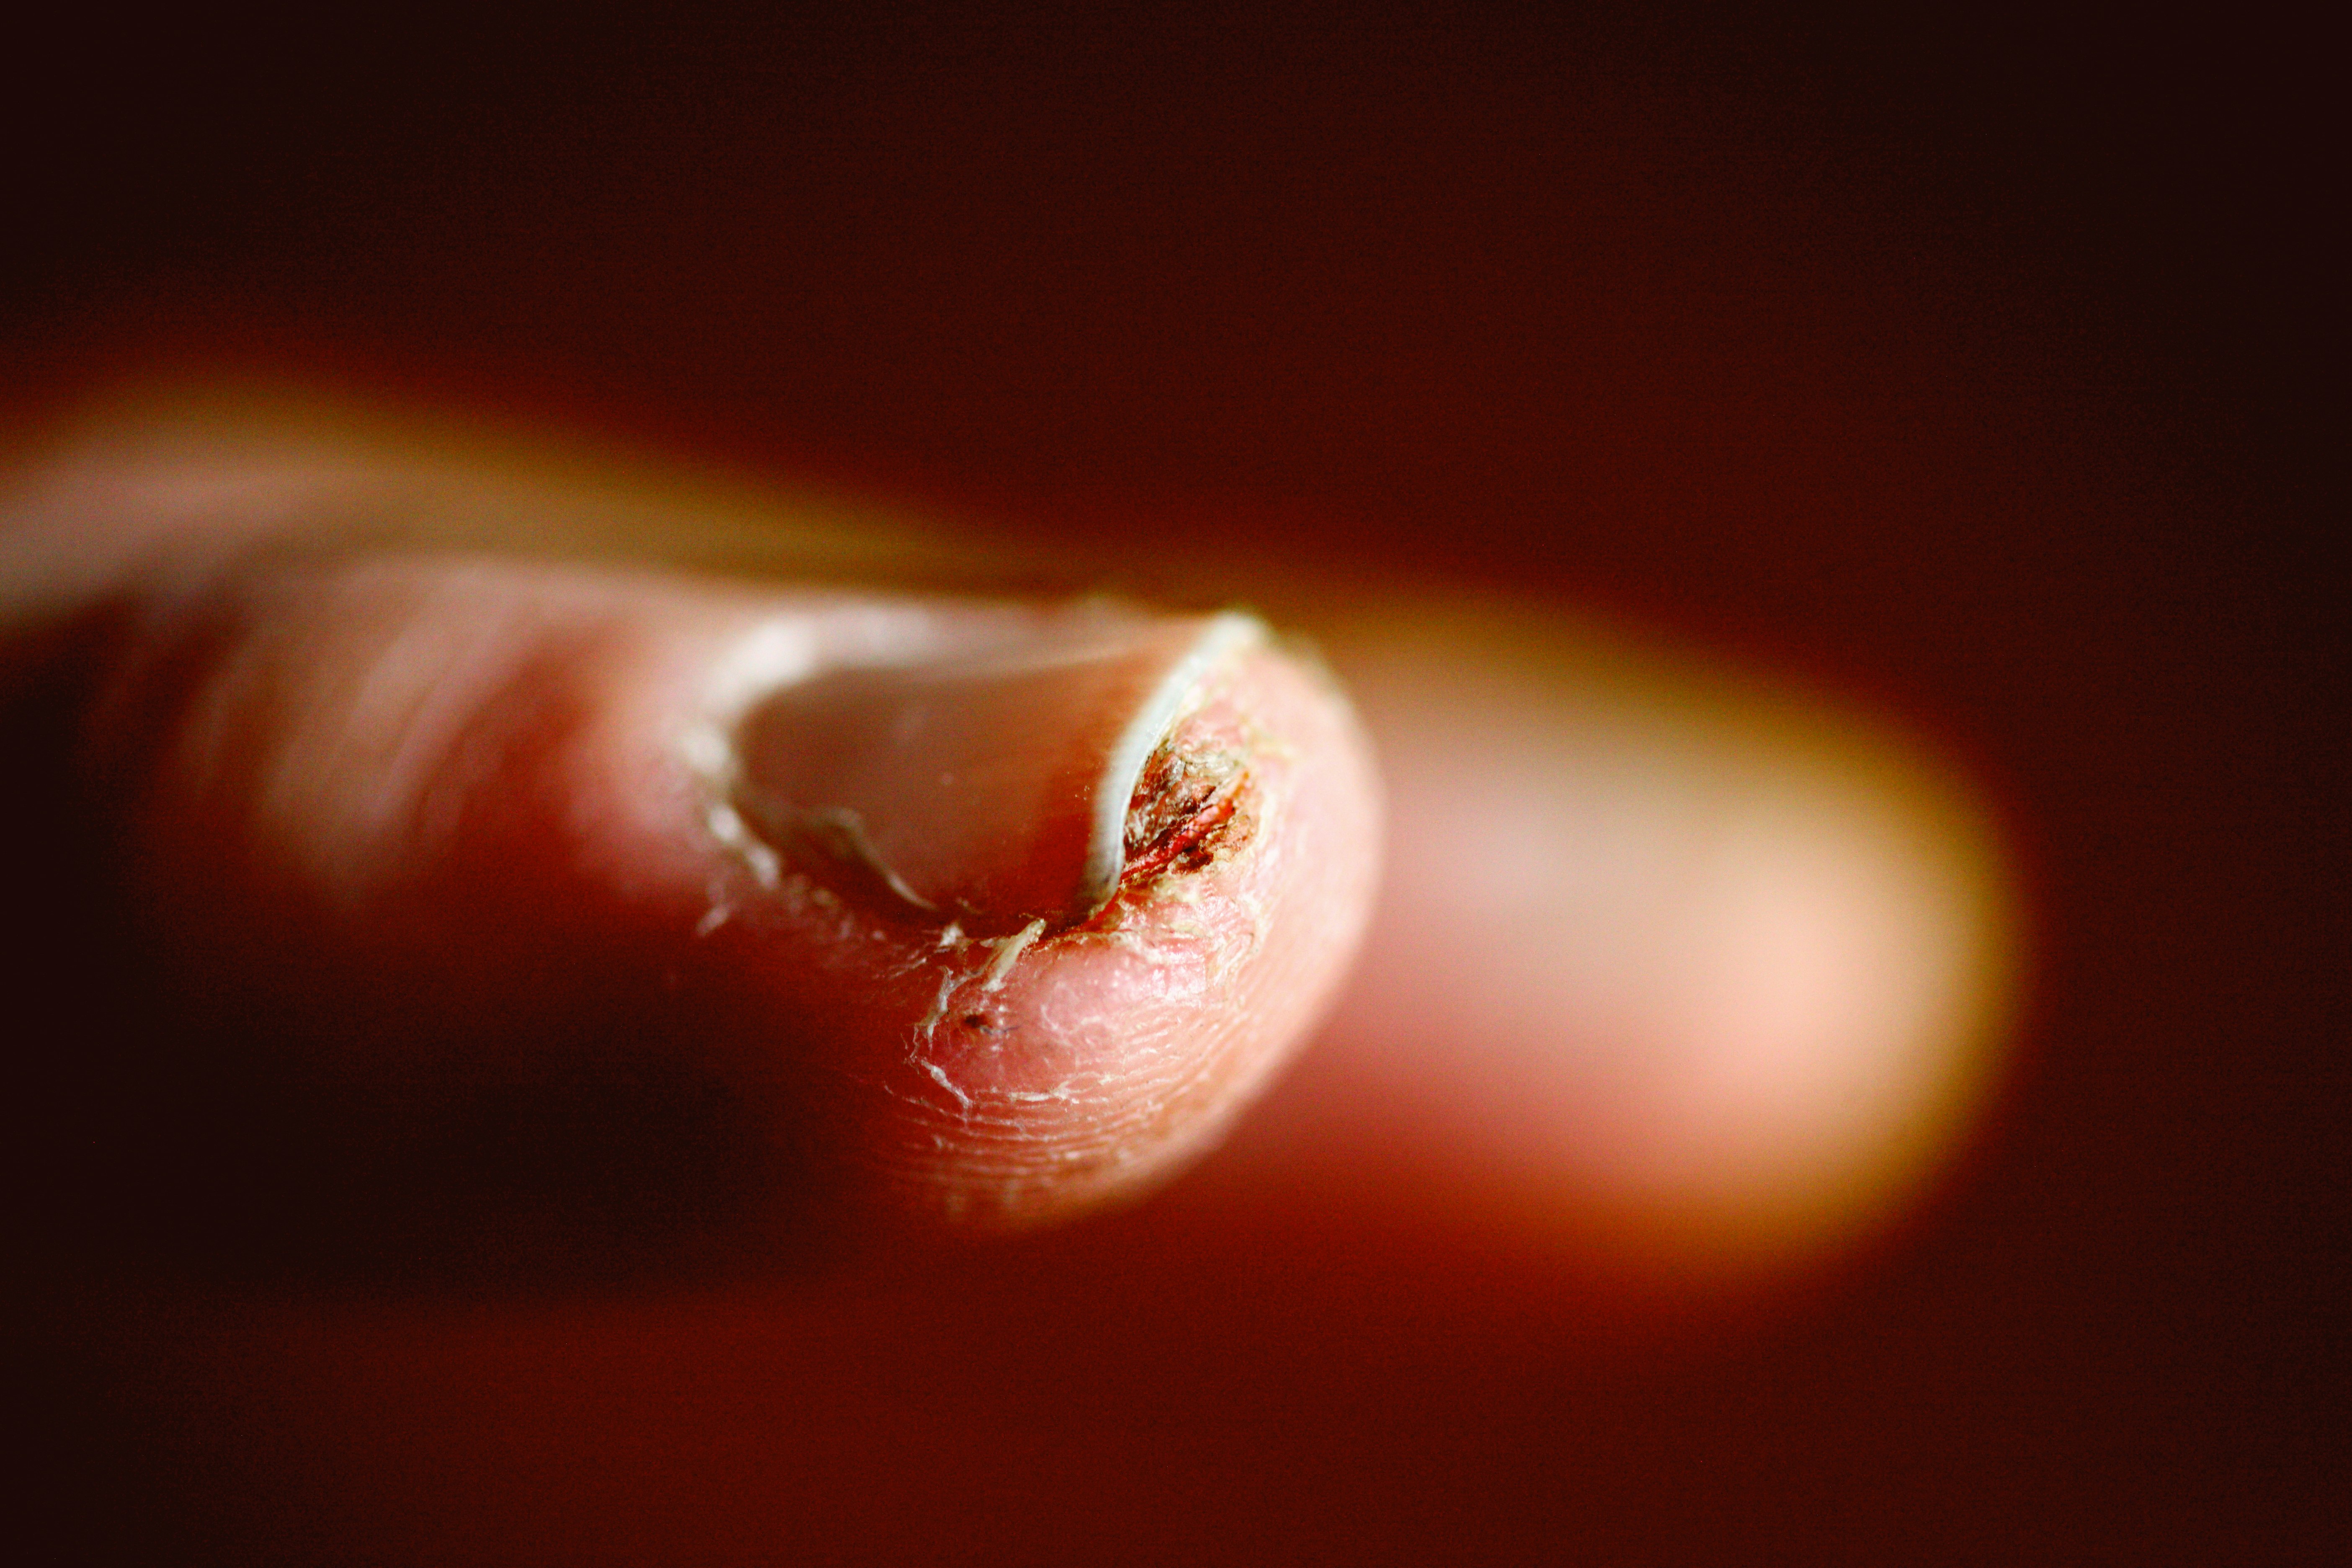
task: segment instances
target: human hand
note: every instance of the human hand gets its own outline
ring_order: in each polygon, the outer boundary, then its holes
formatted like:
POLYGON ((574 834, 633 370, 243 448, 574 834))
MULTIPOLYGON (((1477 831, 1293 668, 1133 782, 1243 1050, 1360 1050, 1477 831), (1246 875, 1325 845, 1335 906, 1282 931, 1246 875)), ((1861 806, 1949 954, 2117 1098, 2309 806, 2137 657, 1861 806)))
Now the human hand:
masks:
MULTIPOLYGON (((1710 1289, 1848 1247, 1910 1194, 1963 1122, 2000 991, 2000 896, 1981 828, 1948 784, 1866 725, 1520 607, 1342 595, 1230 563, 1173 588, 1210 610, 1238 593, 1312 637, 1324 662, 1247 622, 1071 603, 1099 563, 1009 560, 950 538, 794 515, 419 439, 183 424, 121 429, 29 472, 11 502, 5 582, 20 821, 40 822, 14 984, 47 1050, 25 1131, 71 1310, 101 1323, 99 1379, 160 1377, 206 1412, 193 1447, 247 1473, 225 1506, 249 1536, 289 1473, 310 1476, 340 1529, 401 1510, 402 1488, 357 1482, 383 1453, 572 1456, 629 1439, 675 1457, 714 1419, 745 1465, 798 1475, 795 1506, 893 1495, 877 1432, 938 1458, 1023 1425, 993 1379, 1026 1383, 1066 1357, 1149 1405, 1180 1375, 1229 1394, 1268 1366, 1178 1367, 1170 1325, 1266 1295, 1342 1362, 1290 1375, 1337 1388, 1335 1366, 1405 1331, 1394 1304, 1367 1312, 1346 1281, 1369 1258, 1416 1279, 1443 1334, 1559 1309, 1562 1277, 1710 1289), (268 1457, 216 1435, 288 1376, 335 1390, 288 1418, 326 1458, 268 1457), (643 1353, 593 1419, 555 1393, 571 1369, 643 1353), (184 1303, 168 1331, 125 1328, 126 1276, 184 1303), (520 1364, 551 1369, 509 1382, 487 1428, 458 1412, 520 1364), (929 715, 930 747, 914 765, 895 738, 929 715), (712 1389, 774 1392, 755 1410, 712 1389)), ((676 1561, 710 1486, 658 1466, 612 1492, 561 1488, 567 1518, 637 1521, 651 1556, 676 1561)), ((475 1479, 446 1488, 424 1539, 477 1553, 514 1510, 475 1479)), ((948 1508, 893 1526, 918 1546, 948 1508)), ((985 1460, 943 1494, 987 1489, 985 1460)))

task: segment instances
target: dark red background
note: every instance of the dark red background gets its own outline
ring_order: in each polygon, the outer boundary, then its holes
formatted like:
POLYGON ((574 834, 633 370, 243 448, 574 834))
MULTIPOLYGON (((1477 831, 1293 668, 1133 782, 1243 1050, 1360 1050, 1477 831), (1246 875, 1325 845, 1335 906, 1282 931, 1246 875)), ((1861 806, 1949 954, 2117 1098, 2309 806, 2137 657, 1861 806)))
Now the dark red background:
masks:
MULTIPOLYGON (((1441 1268, 1327 1248, 1288 1304, 1208 1289, 1210 1321, 1245 1347, 1145 1321, 1101 1397, 1046 1401, 1034 1450, 967 1456, 935 1529, 908 1499, 812 1507, 809 1547, 1084 1560, 1165 1554, 1853 1561, 2282 1561, 2345 1523, 2336 1338, 2346 1304, 2338 613, 2317 552, 2342 447, 2340 92, 2318 38, 2242 6, 2195 16, 1555 17, 1534 7, 893 16, 635 18, 585 5, 568 15, 46 21, 8 46, 13 232, 0 257, 0 360, 26 429, 121 376, 225 368, 290 374, 912 501, 980 529, 1161 560, 1174 548, 1264 554, 1347 580, 1500 584, 1627 616, 1882 703, 1968 761, 2000 804, 2025 864, 2040 940, 2021 1072, 1958 1183, 1879 1255, 1720 1355, 1595 1351, 1518 1311, 1479 1317, 1494 1344, 1444 1343, 1449 1319, 1398 1301, 1441 1268)), ((148 1442, 90 1414, 63 1451, 119 1468, 90 1506, 141 1539, 204 1541, 212 1482, 140 1470, 148 1442)), ((953 1342, 918 1357, 949 1406, 1003 1396, 953 1342)), ((1058 1268, 1150 1269, 1112 1243, 1058 1268)))

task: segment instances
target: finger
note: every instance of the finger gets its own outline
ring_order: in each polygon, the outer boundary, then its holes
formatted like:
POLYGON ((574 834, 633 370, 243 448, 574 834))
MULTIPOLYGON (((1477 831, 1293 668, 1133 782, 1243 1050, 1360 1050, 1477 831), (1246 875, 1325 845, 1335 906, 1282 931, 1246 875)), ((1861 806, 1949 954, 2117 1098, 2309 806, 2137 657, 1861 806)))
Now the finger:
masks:
MULTIPOLYGON (((1682 1264, 1808 1251, 1898 1205, 1962 1129, 1989 1069, 2006 950, 2000 874, 1981 814, 1948 777, 1865 722, 1565 627, 1555 615, 1403 602, 1370 613, 1336 606, 1314 584, 1192 561, 1161 586, 1197 595, 1199 575, 1239 583, 1313 630, 1364 699, 1401 804, 1390 819, 1391 879, 1368 962, 1324 1041, 1187 1196, 1206 1210, 1418 1216, 1439 1228, 1502 1228, 1549 1246, 1630 1247, 1682 1264)), ((637 547, 896 579, 1156 580, 1134 561, 1070 552, 1055 563, 971 554, 943 542, 821 515, 787 526, 614 484, 535 481, 509 457, 492 468, 447 462, 445 447, 220 443, 199 435, 173 463, 100 461, 80 495, 130 493, 149 518, 206 495, 212 531, 361 526, 374 535, 637 547)))
POLYGON ((759 591, 639 574, 450 557, 294 559, 243 554, 231 563, 129 582, 79 619, 71 658, 52 660, 47 730, 17 736, 63 772, 39 898, 86 911, 32 952, 18 989, 83 1059, 110 1063, 87 1109, 141 1179, 303 1242, 415 1226, 510 1239, 530 1216, 593 1215, 606 1232, 725 1235, 781 1205, 809 1225, 1018 1225, 1091 1205, 1159 1177, 1214 1135, 1294 1046, 1338 981, 1370 900, 1376 834, 1370 774, 1344 701, 1252 620, 759 591))
POLYGON ((1985 811, 1951 775, 1884 727, 1614 638, 1492 604, 1447 609, 1426 605, 1326 617, 1317 629, 1375 735, 1391 803, 1387 891, 1345 1001, 1312 1049, 1206 1176, 1227 1194, 1284 1184, 1335 1189, 1428 1225, 1699 1277, 1812 1255, 1896 1211, 1942 1163, 1992 1080, 2010 968, 2009 900, 1985 811))

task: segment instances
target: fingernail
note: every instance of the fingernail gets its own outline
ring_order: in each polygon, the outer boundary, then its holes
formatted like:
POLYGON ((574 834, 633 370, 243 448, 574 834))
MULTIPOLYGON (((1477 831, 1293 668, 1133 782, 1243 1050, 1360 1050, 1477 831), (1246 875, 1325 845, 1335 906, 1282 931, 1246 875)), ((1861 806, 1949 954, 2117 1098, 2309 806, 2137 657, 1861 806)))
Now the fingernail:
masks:
POLYGON ((1178 619, 1074 613, 1028 623, 1019 636, 919 662, 838 667, 779 689, 751 706, 736 728, 732 807, 784 862, 885 912, 979 931, 1016 930, 1036 921, 1054 930, 1087 918, 1115 895, 1128 863, 1130 811, 1150 815, 1153 805, 1135 799, 1148 765, 1222 665, 1265 635, 1261 624, 1243 614, 1178 619))

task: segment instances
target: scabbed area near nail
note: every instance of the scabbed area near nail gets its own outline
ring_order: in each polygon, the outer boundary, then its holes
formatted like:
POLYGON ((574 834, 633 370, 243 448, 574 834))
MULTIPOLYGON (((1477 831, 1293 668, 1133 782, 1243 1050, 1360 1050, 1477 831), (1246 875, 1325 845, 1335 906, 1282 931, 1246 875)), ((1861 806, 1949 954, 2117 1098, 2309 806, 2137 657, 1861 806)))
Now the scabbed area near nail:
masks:
POLYGON ((1218 661, 1263 635, 1256 621, 1238 615, 1191 619, 1078 614, 1038 618, 1020 637, 923 659, 853 664, 788 684, 752 706, 737 725, 730 804, 775 850, 838 893, 907 920, 1002 936, 1038 921, 1056 930, 1092 916, 1116 891, 1126 858, 1127 816, 1140 777, 1218 661))
POLYGON ((1284 651, 1250 622, 1213 617, 1150 623, 1118 648, 988 649, 963 669, 940 661, 765 697, 746 714, 742 771, 776 793, 740 813, 768 860, 714 843, 710 954, 730 954, 734 982, 800 1026, 824 1058, 802 1089, 828 1102, 823 1154, 873 1204, 969 1227, 1029 1224, 1141 1189, 1208 1144, 1297 1046, 1341 978, 1370 910, 1379 833, 1373 768, 1347 702, 1319 668, 1284 651), (985 874, 962 873, 909 829, 975 803, 1047 818, 943 838, 985 874), (824 810, 826 790, 853 804, 866 844, 848 852, 775 831, 780 794, 803 820, 824 810), (1086 880, 1107 817, 1116 868, 1105 889, 1086 880), (903 787, 886 770, 908 764, 908 735, 932 742, 903 787), (797 967, 760 963, 780 938, 810 959, 797 967), (790 756, 800 734, 815 738, 814 763, 790 756))

